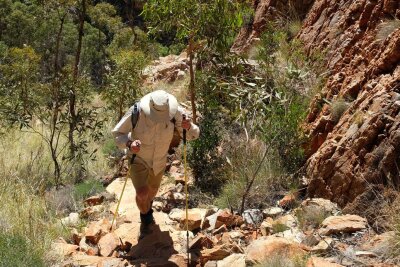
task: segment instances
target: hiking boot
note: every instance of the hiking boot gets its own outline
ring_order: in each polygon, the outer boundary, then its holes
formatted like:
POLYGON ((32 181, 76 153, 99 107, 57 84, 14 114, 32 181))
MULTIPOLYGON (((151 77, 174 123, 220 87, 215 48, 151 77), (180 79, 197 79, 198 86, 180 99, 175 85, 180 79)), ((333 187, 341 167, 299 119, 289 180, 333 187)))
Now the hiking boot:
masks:
POLYGON ((153 215, 153 210, 151 209, 145 214, 140 214, 141 222, 139 235, 138 240, 144 239, 143 238, 147 235, 148 235, 152 233, 152 225, 156 224, 155 223, 153 215))

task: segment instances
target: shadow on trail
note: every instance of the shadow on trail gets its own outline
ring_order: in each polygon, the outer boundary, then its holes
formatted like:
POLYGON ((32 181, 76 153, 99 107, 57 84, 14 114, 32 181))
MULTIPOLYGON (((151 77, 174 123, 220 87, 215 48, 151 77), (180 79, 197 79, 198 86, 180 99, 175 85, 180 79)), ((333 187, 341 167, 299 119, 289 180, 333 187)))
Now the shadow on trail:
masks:
POLYGON ((163 266, 168 267, 178 267, 179 265, 169 260, 171 256, 178 253, 173 246, 173 241, 170 235, 169 231, 161 231, 161 230, 158 224, 152 226, 152 233, 146 236, 142 239, 134 246, 130 250, 126 258, 129 259, 130 264, 136 267, 148 266, 151 267, 159 267, 163 266))

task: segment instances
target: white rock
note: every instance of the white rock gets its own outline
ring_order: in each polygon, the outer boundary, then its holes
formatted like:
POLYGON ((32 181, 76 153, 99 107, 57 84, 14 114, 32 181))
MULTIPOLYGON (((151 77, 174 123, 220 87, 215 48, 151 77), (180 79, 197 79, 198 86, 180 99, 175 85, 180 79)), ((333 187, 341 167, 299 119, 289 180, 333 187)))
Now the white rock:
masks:
POLYGON ((248 209, 250 210, 245 210, 243 214, 242 215, 243 218, 247 224, 260 224, 263 220, 263 215, 261 210, 257 209, 248 209))
POLYGON ((62 225, 63 225, 67 227, 73 227, 78 225, 80 220, 79 215, 78 213, 70 213, 69 216, 62 219, 61 220, 62 225))
POLYGON ((278 207, 273 207, 271 208, 265 209, 263 212, 263 214, 267 217, 275 217, 280 215, 283 214, 284 210, 282 208, 278 207))

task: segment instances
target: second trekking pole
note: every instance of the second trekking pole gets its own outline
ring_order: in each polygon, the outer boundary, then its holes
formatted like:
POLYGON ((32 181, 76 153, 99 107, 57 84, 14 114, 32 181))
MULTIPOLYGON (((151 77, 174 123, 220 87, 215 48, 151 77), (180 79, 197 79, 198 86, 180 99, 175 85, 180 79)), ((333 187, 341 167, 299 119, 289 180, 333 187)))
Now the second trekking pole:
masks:
MULTIPOLYGON (((190 264, 189 242, 189 237, 188 218, 188 188, 187 169, 187 146, 186 129, 183 129, 183 140, 184 148, 183 146, 184 164, 184 168, 185 188, 185 211, 186 219, 185 217, 186 228, 186 232, 187 242, 186 246, 187 250, 187 266, 191 265, 190 264)), ((186 118, 186 115, 183 115, 183 120, 187 119, 186 118)))

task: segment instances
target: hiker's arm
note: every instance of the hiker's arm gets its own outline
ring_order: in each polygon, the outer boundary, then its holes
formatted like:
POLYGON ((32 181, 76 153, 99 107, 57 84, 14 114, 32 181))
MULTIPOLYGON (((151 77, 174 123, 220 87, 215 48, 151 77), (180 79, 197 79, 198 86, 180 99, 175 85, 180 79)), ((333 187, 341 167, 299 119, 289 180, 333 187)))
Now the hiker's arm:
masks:
POLYGON ((131 131, 132 127, 131 116, 131 108, 123 117, 119 122, 114 128, 112 131, 115 141, 117 145, 120 149, 125 149, 126 147, 127 142, 131 140, 131 131))
MULTIPOLYGON (((175 123, 175 125, 181 137, 183 137, 183 131, 182 124, 183 114, 187 114, 183 108, 179 107, 178 106, 178 110, 175 116, 176 125, 175 123)), ((200 133, 200 130, 198 126, 192 122, 191 121, 189 130, 187 130, 187 134, 186 136, 188 141, 193 140, 198 138, 200 133)))

